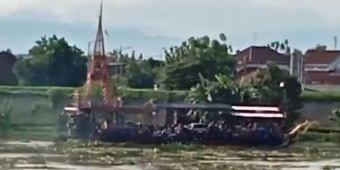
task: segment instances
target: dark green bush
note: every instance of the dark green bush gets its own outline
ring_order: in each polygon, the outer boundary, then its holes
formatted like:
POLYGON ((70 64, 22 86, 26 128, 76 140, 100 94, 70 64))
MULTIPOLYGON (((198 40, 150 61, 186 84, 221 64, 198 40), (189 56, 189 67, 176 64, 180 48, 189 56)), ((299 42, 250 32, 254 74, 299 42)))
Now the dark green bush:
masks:
POLYGON ((10 105, 10 101, 6 100, 2 100, 4 101, 0 101, 0 134, 1 137, 7 136, 9 132, 11 129, 11 119, 10 115, 11 115, 13 111, 13 107, 11 106, 10 105))
POLYGON ((328 91, 322 92, 317 92, 305 91, 302 95, 302 97, 303 101, 308 102, 340 102, 340 93, 334 92, 326 92, 328 91))

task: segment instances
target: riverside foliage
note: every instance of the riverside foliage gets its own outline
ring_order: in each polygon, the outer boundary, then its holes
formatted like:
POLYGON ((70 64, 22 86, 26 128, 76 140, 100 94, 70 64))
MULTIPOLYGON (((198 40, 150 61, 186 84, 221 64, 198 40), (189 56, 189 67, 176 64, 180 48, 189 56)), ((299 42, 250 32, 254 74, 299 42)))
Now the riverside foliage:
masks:
MULTIPOLYGON (((292 116, 289 118, 296 120, 299 114, 297 112, 301 107, 301 86, 294 77, 289 77, 287 73, 281 70, 273 63, 269 63, 266 69, 260 71, 256 76, 253 81, 244 86, 239 84, 234 75, 237 63, 233 56, 233 50, 231 45, 227 43, 227 38, 224 34, 220 34, 219 39, 214 39, 207 36, 197 37, 191 37, 179 45, 164 50, 165 61, 151 59, 144 59, 142 54, 136 57, 134 51, 130 54, 124 54, 120 51, 114 50, 110 53, 113 60, 117 60, 126 64, 127 66, 122 76, 125 80, 120 85, 137 89, 140 88, 152 88, 156 82, 164 90, 159 91, 145 90, 134 90, 126 88, 118 89, 121 91, 124 98, 150 98, 172 100, 177 97, 180 98, 187 98, 189 101, 198 103, 205 102, 216 102, 233 104, 252 103, 259 103, 271 105, 283 105, 292 116), (279 86, 280 82, 285 82, 286 86, 283 90, 279 86), (170 92, 167 90, 183 90, 186 92, 170 92)), ((78 87, 82 85, 86 78, 87 59, 81 50, 75 46, 69 45, 65 39, 54 35, 50 37, 43 37, 28 51, 32 58, 26 59, 20 59, 15 69, 18 78, 21 85, 78 87)), ((47 90, 44 92, 31 88, 31 92, 50 97, 54 108, 60 107, 64 102, 58 102, 68 98, 67 94, 57 90, 47 90)), ((271 43, 270 47, 279 52, 283 50, 285 54, 290 54, 290 46, 288 49, 288 40, 283 43, 271 43)), ((72 89, 68 88, 68 94, 71 94, 72 89)), ((121 80, 121 77, 115 77, 115 80, 121 80)), ((6 90, 0 90, 0 93, 6 93, 6 90)))

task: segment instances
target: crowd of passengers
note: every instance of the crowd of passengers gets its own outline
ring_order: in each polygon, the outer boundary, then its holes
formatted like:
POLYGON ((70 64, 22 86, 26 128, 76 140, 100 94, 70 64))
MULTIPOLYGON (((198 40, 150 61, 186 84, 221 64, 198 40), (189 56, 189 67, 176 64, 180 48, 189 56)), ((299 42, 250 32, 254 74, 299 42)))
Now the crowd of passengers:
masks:
POLYGON ((178 123, 171 126, 167 126, 160 130, 155 132, 158 136, 162 136, 166 138, 171 141, 172 140, 208 140, 212 141, 227 140, 237 139, 238 140, 246 140, 255 138, 260 140, 264 140, 281 137, 283 135, 281 129, 278 124, 274 123, 267 123, 259 124, 255 122, 248 121, 243 124, 235 125, 229 124, 229 125, 223 122, 211 122, 207 124, 205 123, 198 123, 200 122, 187 124, 178 123))
MULTIPOLYGON (((199 118, 195 119, 183 119, 179 118, 175 119, 173 123, 163 127, 146 126, 139 123, 127 123, 122 126, 115 125, 110 117, 103 123, 98 123, 95 129, 98 135, 108 139, 109 140, 132 140, 132 139, 140 141, 156 140, 158 142, 167 142, 178 141, 182 142, 201 141, 230 141, 234 140, 241 141, 247 141, 255 139, 259 141, 266 140, 280 140, 284 135, 282 132, 280 125, 274 122, 259 122, 250 120, 246 120, 237 124, 235 121, 207 121, 199 118), (107 133, 101 133, 107 129, 107 133)), ((90 127, 85 124, 78 127, 90 127)), ((78 124, 73 121, 73 125, 78 124)))
POLYGON ((270 140, 280 140, 283 135, 280 126, 276 123, 261 123, 249 120, 243 123, 235 124, 227 123, 223 121, 212 121, 207 123, 198 121, 189 123, 175 122, 173 124, 155 129, 154 126, 144 126, 139 123, 135 124, 131 123, 128 123, 129 128, 120 134, 126 137, 129 135, 136 137, 130 137, 140 141, 153 139, 159 142, 173 142, 177 141, 180 142, 203 141, 212 141, 210 142, 218 141, 222 142, 227 141, 237 140, 238 142, 243 141, 247 142, 247 141, 256 139, 257 141, 270 140))

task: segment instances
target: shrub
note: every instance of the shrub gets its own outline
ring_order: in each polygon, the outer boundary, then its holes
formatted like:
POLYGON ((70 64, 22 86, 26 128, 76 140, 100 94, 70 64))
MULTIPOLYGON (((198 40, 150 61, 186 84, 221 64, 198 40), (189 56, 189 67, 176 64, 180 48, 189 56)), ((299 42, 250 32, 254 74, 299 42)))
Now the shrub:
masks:
POLYGON ((13 108, 9 105, 10 101, 6 100, 2 101, 0 109, 0 126, 1 136, 7 136, 10 130, 11 126, 11 122, 10 115, 12 114, 13 110, 13 108))
POLYGON ((302 95, 302 100, 306 102, 340 102, 340 93, 334 92, 320 92, 304 91, 304 93, 302 95))
POLYGON ((47 93, 48 97, 51 103, 53 108, 56 109, 60 108, 65 104, 67 100, 69 95, 69 91, 68 90, 64 90, 59 88, 52 88, 47 91, 47 93))

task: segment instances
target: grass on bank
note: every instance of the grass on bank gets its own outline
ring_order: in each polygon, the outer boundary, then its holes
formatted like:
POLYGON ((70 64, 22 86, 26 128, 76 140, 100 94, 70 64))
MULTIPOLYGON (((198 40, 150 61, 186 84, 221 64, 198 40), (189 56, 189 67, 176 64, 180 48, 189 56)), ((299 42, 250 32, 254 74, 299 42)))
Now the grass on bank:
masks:
POLYGON ((5 136, 0 136, 0 138, 2 138, 14 140, 40 140, 49 141, 55 139, 55 138, 58 134, 57 132, 56 125, 52 124, 12 124, 10 128, 9 130, 8 128, 8 134, 5 136))
MULTIPOLYGON (((118 88, 119 93, 123 98, 132 99, 152 99, 150 98, 164 100, 170 99, 175 100, 182 100, 186 97, 187 93, 187 91, 173 91, 161 90, 155 91, 152 89, 136 89, 121 87, 118 88)), ((32 96, 36 96, 47 97, 48 95, 48 91, 52 89, 64 91, 67 93, 72 94, 75 90, 77 88, 69 87, 47 87, 21 86, 0 86, 0 95, 5 95, 32 96)))
POLYGON ((328 91, 304 91, 302 95, 303 101, 312 102, 340 102, 340 92, 328 91))
MULTIPOLYGON (((155 99, 166 100, 170 99, 175 100, 183 100, 186 96, 188 92, 186 91, 173 91, 161 90, 155 91, 152 89, 136 89, 119 87, 121 88, 118 88, 119 92, 123 98, 132 99, 151 99, 151 98, 155 99)), ((61 90, 67 93, 72 94, 76 88, 68 87, 44 87, 38 86, 40 87, 28 86, 0 86, 0 95, 13 95, 26 96, 24 95, 31 96, 37 96, 48 97, 48 91, 52 89, 61 90)), ((340 102, 340 92, 328 91, 304 91, 302 95, 303 101, 310 102, 340 102)))

